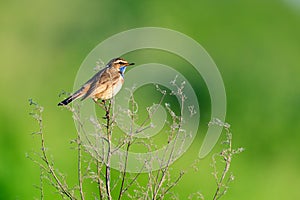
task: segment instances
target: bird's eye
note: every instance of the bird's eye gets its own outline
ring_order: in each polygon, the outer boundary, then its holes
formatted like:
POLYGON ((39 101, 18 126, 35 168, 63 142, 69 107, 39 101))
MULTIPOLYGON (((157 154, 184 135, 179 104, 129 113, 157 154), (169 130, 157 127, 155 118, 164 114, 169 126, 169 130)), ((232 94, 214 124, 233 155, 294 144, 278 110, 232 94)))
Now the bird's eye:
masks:
POLYGON ((120 62, 118 63, 122 65, 127 63, 120 61, 120 62))

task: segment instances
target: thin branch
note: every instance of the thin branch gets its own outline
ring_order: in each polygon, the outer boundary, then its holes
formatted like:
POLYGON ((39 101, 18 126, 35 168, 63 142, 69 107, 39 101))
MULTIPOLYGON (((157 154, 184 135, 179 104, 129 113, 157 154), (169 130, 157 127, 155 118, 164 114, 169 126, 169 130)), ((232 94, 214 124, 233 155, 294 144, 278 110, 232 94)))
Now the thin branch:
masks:
POLYGON ((149 110, 147 117, 136 130, 134 133, 135 134, 139 133, 145 129, 143 128, 146 123, 150 120, 151 120, 152 117, 156 112, 159 106, 160 105, 161 105, 163 101, 165 96, 166 96, 166 92, 164 92, 159 102, 155 108, 151 113, 149 110))
POLYGON ((68 188, 66 184, 64 185, 62 184, 55 171, 51 163, 50 162, 46 153, 45 141, 43 131, 43 125, 42 116, 43 108, 40 106, 36 104, 31 102, 31 105, 35 105, 35 109, 37 110, 37 113, 31 113, 34 118, 38 121, 39 127, 39 134, 41 139, 41 143, 42 159, 46 165, 49 172, 51 174, 55 181, 58 186, 60 192, 61 192, 68 197, 68 198, 73 200, 76 199, 71 193, 68 188))
POLYGON ((44 168, 40 167, 40 193, 41 191, 40 195, 40 199, 43 200, 44 198, 44 194, 43 187, 44 189, 43 184, 43 169, 44 168))
POLYGON ((132 143, 131 143, 133 127, 134 125, 135 117, 134 119, 135 113, 135 107, 134 107, 136 103, 134 99, 133 93, 131 93, 131 102, 132 106, 131 111, 131 115, 130 132, 129 137, 130 137, 127 143, 125 158, 124 164, 124 168, 122 173, 122 177, 121 186, 119 191, 119 195, 118 200, 120 200, 124 192, 123 188, 124 186, 126 174, 127 167, 128 161, 128 156, 130 147, 132 143))
POLYGON ((229 183, 234 180, 234 177, 231 173, 229 177, 228 177, 226 182, 225 183, 225 178, 226 178, 230 168, 232 159, 235 154, 238 154, 244 151, 244 148, 232 149, 232 135, 230 129, 230 125, 227 123, 225 123, 218 119, 214 119, 208 124, 211 125, 217 125, 225 128, 226 134, 226 140, 222 142, 222 143, 226 145, 226 149, 225 147, 220 154, 221 157, 225 163, 225 165, 220 178, 218 178, 217 171, 215 156, 215 154, 212 158, 212 165, 214 170, 213 175, 216 181, 217 185, 217 187, 213 197, 213 200, 215 200, 219 199, 227 192, 229 183))
POLYGON ((85 138, 85 139, 88 143, 88 147, 91 147, 94 152, 97 156, 99 158, 101 158, 105 159, 102 157, 101 156, 98 151, 94 146, 89 138, 87 133, 86 132, 84 128, 84 125, 80 119, 80 112, 79 114, 80 109, 78 108, 76 111, 75 109, 70 107, 71 106, 64 106, 71 112, 72 112, 74 120, 76 120, 78 123, 77 129, 78 133, 76 134, 80 134, 80 132, 81 130, 83 134, 85 138))
MULTIPOLYGON (((183 93, 182 92, 183 87, 180 88, 175 84, 179 92, 175 93, 181 97, 180 101, 181 101, 180 115, 178 124, 177 129, 174 140, 174 145, 173 145, 166 165, 161 171, 162 174, 160 179, 158 183, 156 178, 157 187, 154 189, 153 196, 153 200, 157 198, 158 193, 162 186, 165 180, 166 173, 172 160, 173 154, 175 149, 175 145, 179 134, 182 126, 183 120, 182 116, 183 114, 184 105, 185 97, 183 93)), ((174 124, 174 120, 178 117, 174 114, 172 117, 173 118, 173 122, 174 124)), ((158 176, 159 172, 158 172, 157 177, 158 179, 158 176)), ((167 147, 166 150, 167 152, 167 147)), ((171 111, 170 109, 169 111, 171 111)))
POLYGON ((180 181, 184 174, 184 172, 181 172, 175 181, 163 192, 162 193, 159 198, 162 199, 164 198, 164 195, 168 193, 174 186, 178 184, 179 180, 180 181))
POLYGON ((121 187, 120 187, 118 200, 120 200, 124 192, 124 190, 123 189, 125 180, 127 167, 128 161, 128 154, 131 143, 130 140, 127 145, 125 157, 124 170, 123 168, 122 176, 121 187))
POLYGON ((81 159, 82 155, 82 147, 81 140, 79 132, 77 136, 77 140, 78 156, 78 181, 80 194, 81 200, 82 200, 86 199, 84 198, 83 185, 83 181, 82 174, 81 170, 82 166, 81 162, 82 163, 81 159))
POLYGON ((228 146, 229 145, 228 149, 226 149, 221 152, 221 156, 224 158, 225 162, 225 166, 220 179, 218 182, 216 191, 214 195, 213 200, 217 200, 218 199, 224 194, 223 191, 220 195, 220 191, 223 185, 223 182, 227 173, 228 173, 231 164, 232 156, 231 152, 232 150, 232 142, 231 138, 227 141, 229 142, 228 146), (224 152, 227 151, 229 152, 224 152))
POLYGON ((102 189, 102 185, 101 187, 102 182, 100 176, 101 178, 101 173, 102 165, 97 159, 97 167, 96 165, 97 169, 97 181, 99 196, 100 200, 104 199, 103 198, 102 189))
POLYGON ((112 103, 110 99, 109 102, 108 106, 107 107, 105 103, 106 120, 106 128, 107 132, 108 148, 106 163, 105 177, 106 185, 106 189, 108 200, 110 200, 112 199, 111 192, 110 184, 111 176, 110 178, 111 173, 110 169, 111 155, 111 134, 112 134, 111 130, 110 115, 110 111, 112 103))
POLYGON ((142 173, 142 171, 144 167, 145 166, 143 166, 140 171, 140 173, 139 171, 136 175, 131 181, 122 191, 122 193, 125 193, 133 184, 142 173))

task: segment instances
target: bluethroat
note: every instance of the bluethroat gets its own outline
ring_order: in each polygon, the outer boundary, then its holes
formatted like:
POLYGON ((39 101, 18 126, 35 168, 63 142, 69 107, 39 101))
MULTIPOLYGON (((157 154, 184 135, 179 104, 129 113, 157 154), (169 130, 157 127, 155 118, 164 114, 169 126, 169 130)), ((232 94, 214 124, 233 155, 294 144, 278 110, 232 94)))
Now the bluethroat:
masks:
POLYGON ((79 98, 82 100, 91 97, 95 102, 99 100, 106 100, 110 99, 116 95, 120 90, 124 82, 124 74, 127 67, 134 64, 127 61, 121 58, 114 58, 107 64, 105 68, 104 68, 98 72, 90 79, 77 91, 67 98, 59 103, 58 102, 58 106, 66 105, 79 98))

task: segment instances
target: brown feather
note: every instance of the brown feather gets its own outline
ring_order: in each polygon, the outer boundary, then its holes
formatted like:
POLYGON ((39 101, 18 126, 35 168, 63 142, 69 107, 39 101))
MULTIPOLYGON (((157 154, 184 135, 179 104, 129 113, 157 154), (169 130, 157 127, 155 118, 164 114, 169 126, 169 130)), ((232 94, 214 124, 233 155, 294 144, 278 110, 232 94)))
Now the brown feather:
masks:
POLYGON ((101 99, 104 100, 112 98, 121 88, 124 80, 121 74, 125 72, 119 70, 121 66, 125 66, 134 65, 134 63, 129 63, 125 60, 121 58, 115 58, 110 61, 107 66, 98 72, 90 79, 77 91, 72 95, 67 98, 57 105, 66 105, 75 100, 79 98, 83 100, 89 97, 93 98, 95 100, 101 99))

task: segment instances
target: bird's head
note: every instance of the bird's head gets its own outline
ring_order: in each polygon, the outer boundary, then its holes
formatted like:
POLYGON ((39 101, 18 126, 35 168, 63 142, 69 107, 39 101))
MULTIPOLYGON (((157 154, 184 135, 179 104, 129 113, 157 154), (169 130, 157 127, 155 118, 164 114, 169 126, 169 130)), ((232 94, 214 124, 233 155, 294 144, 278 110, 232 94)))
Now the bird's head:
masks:
POLYGON ((128 67, 126 66, 134 65, 134 63, 130 63, 127 61, 121 58, 115 58, 111 60, 108 64, 108 65, 113 67, 117 69, 119 69, 123 67, 128 67))
POLYGON ((134 63, 130 63, 127 61, 121 58, 115 58, 111 60, 108 64, 108 66, 113 67, 120 71, 121 74, 123 75, 126 69, 126 67, 131 66, 129 65, 134 65, 134 63))

